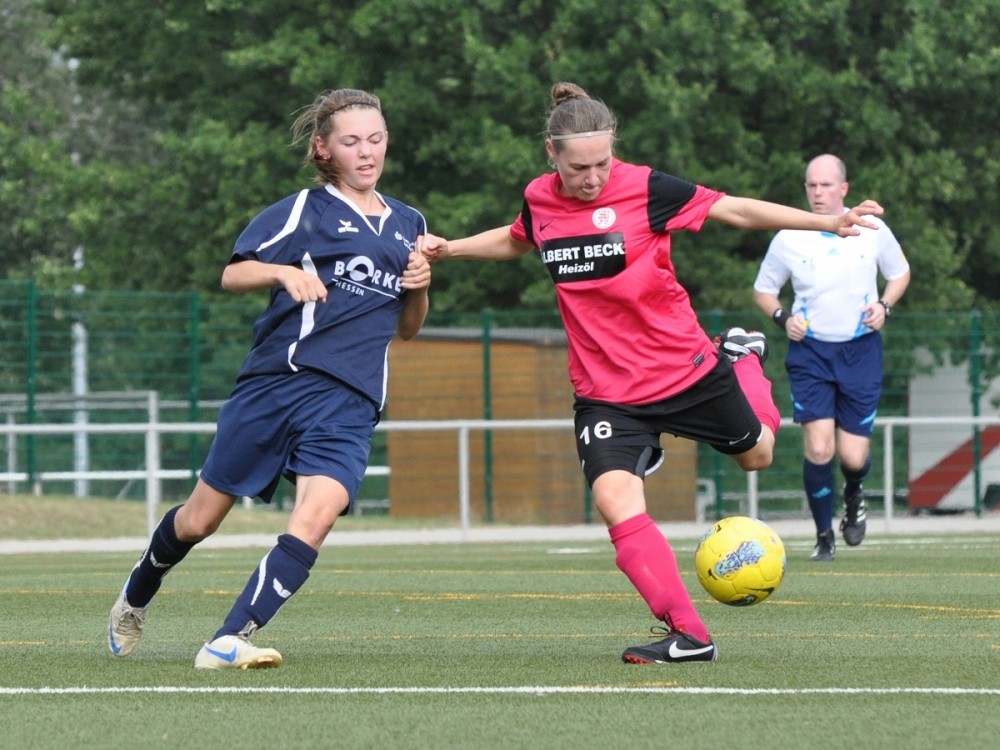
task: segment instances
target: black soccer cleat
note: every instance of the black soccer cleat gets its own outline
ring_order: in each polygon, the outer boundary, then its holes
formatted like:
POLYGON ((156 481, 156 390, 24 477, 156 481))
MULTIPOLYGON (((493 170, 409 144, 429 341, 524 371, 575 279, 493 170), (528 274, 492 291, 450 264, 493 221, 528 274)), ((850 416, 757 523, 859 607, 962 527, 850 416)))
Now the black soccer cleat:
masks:
POLYGON ((719 349, 723 353, 734 363, 752 354, 757 356, 762 366, 766 362, 769 352, 768 344, 764 334, 756 331, 747 332, 743 328, 735 327, 727 330, 715 337, 714 342, 719 349))
POLYGON ((671 631, 667 638, 647 645, 631 647, 625 650, 622 655, 622 660, 627 663, 638 664, 655 664, 679 662, 710 661, 716 661, 718 656, 718 650, 711 637, 707 642, 703 642, 686 633, 678 631, 671 631))
POLYGON ((863 540, 866 533, 866 518, 867 508, 861 488, 849 496, 845 496, 845 514, 840 527, 845 543, 851 546, 858 546, 863 540))
POLYGON ((835 535, 831 528, 817 535, 817 543, 809 559, 810 561, 819 562, 829 562, 834 560, 836 546, 835 535))

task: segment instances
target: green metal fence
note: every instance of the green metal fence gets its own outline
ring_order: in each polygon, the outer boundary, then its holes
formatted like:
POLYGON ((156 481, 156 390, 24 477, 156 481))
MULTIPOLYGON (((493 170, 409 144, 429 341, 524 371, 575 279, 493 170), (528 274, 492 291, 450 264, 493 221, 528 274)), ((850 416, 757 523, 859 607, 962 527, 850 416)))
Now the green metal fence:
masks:
MULTIPOLYGON (((990 385, 997 379, 1000 330, 1000 314, 973 312, 915 313, 895 312, 883 329, 883 390, 878 412, 880 416, 909 416, 918 410, 924 415, 935 410, 935 401, 948 401, 948 416, 974 416, 997 411, 997 403, 986 398, 990 385), (967 393, 958 393, 955 380, 930 377, 943 368, 963 370, 967 393), (914 402, 913 383, 922 376, 930 381, 921 390, 921 400, 914 402)), ((773 466, 759 475, 759 490, 772 512, 784 508, 790 511, 803 505, 802 481, 802 440, 798 427, 785 428, 779 433, 773 466)), ((734 326, 759 329, 768 335, 771 353, 764 372, 773 383, 773 397, 783 417, 792 417, 791 396, 784 364, 789 341, 767 318, 757 311, 740 313, 715 311, 699 316, 705 330, 713 333, 734 326)), ((712 478, 726 515, 735 511, 746 486, 745 475, 733 463, 707 448, 699 451, 699 476, 712 478)), ((910 432, 897 429, 894 444, 895 505, 905 506, 910 474, 910 432)), ((873 469, 865 485, 870 507, 880 508, 885 499, 876 493, 882 482, 876 476, 884 460, 879 428, 871 441, 873 469)), ((975 476, 980 478, 981 428, 968 428, 974 442, 973 459, 975 476)), ((987 488, 976 485, 974 497, 981 501, 987 488)))
MULTIPOLYGON (((122 394, 115 408, 92 409, 86 417, 93 422, 145 421, 143 392, 156 390, 163 405, 161 419, 168 421, 204 421, 216 419, 218 405, 228 396, 251 339, 251 326, 266 302, 263 295, 223 302, 203 300, 196 294, 52 291, 39 289, 32 282, 0 282, 0 418, 30 423, 72 422, 77 416, 71 401, 74 389, 74 347, 83 331, 86 337, 86 384, 88 392, 122 394), (65 396, 54 406, 53 393, 65 396)), ((964 414, 975 415, 997 410, 988 391, 1000 368, 1000 315, 975 312, 929 314, 896 312, 884 328, 885 376, 880 415, 905 415, 910 412, 913 380, 945 366, 966 371, 968 396, 964 414)), ((489 345, 499 331, 537 328, 562 329, 555 312, 486 313, 430 316, 426 326, 476 329, 483 345, 482 413, 467 416, 488 418, 494 416, 489 345)), ((759 476, 762 507, 774 512, 801 512, 801 437, 794 427, 780 434, 773 467, 759 476)), ((764 371, 773 382, 775 399, 783 416, 791 416, 789 389, 783 366, 788 341, 761 313, 710 311, 699 316, 710 335, 734 325, 764 330, 771 341, 771 356, 764 371)), ((64 437, 21 437, 0 451, 30 475, 73 466, 74 445, 64 437)), ((745 475, 731 461, 702 446, 698 456, 698 476, 713 480, 721 510, 732 513, 746 489, 745 475)), ((141 469, 142 437, 92 436, 88 448, 91 469, 141 469)), ((164 437, 162 466, 198 469, 204 459, 210 439, 196 436, 164 437)), ((908 438, 902 434, 895 442, 896 503, 904 503, 909 474, 908 438)), ((485 521, 492 520, 493 508, 491 435, 484 442, 485 521)), ((110 482, 91 482, 88 490, 91 495, 139 497, 143 489, 110 482)), ((367 479, 361 497, 386 497, 385 477, 367 479)), ((172 479, 164 484, 165 498, 186 495, 190 482, 172 479)), ((371 463, 385 462, 385 436, 378 436, 371 463)), ((592 519, 589 496, 581 497, 582 520, 592 519)), ((972 430, 974 457, 979 458, 981 430, 972 430)), ((872 444, 874 465, 881 465, 881 440, 872 444)), ((977 474, 976 499, 991 494, 977 474)), ((63 483, 45 491, 72 492, 72 483, 63 483)), ((871 479, 865 486, 870 495, 880 482, 871 479)), ((388 416, 393 418, 391 393, 388 416)))

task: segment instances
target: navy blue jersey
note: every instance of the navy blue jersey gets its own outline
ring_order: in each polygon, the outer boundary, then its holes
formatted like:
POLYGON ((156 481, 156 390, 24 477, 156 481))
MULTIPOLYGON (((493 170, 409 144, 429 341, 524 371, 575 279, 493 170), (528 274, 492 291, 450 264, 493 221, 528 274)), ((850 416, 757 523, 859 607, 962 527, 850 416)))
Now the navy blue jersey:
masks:
POLYGON ((417 236, 426 233, 426 220, 417 210, 385 196, 378 195, 387 207, 377 226, 332 185, 293 194, 266 209, 255 217, 237 240, 231 261, 248 260, 295 266, 322 279, 329 292, 326 303, 296 303, 282 286, 272 287, 270 303, 253 327, 253 346, 242 367, 238 381, 251 376, 294 372, 304 368, 327 373, 371 399, 381 409, 384 403, 388 373, 387 348, 393 336, 405 294, 400 281, 417 236))

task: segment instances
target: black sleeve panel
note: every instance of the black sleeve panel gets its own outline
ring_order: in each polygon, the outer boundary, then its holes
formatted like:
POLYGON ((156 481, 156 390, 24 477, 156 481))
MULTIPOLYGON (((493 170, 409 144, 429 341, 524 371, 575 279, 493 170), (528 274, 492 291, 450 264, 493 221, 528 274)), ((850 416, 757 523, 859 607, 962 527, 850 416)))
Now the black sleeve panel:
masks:
POLYGON ((696 186, 673 176, 654 170, 649 175, 647 212, 651 231, 656 232, 663 232, 668 221, 676 215, 695 194, 696 186))
POLYGON ((537 244, 534 239, 531 213, 527 199, 525 198, 522 208, 521 213, 522 220, 527 238, 530 244, 537 246, 537 244))

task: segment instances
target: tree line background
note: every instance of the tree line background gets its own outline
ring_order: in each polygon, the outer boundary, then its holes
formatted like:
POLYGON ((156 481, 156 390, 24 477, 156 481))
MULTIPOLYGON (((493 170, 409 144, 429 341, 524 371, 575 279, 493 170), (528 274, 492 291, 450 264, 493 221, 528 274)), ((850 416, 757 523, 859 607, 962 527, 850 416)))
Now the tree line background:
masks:
MULTIPOLYGON (((0 279, 32 278, 52 289, 82 283, 92 290, 198 291, 215 296, 235 238, 258 210, 311 183, 289 131, 296 112, 324 89, 345 86, 367 89, 381 97, 390 133, 389 159, 379 189, 424 211, 432 232, 454 238, 513 221, 526 183, 547 169, 541 132, 553 81, 572 80, 606 102, 619 117, 619 156, 728 193, 806 207, 801 184, 808 159, 832 151, 848 163, 851 199, 876 198, 912 264, 913 281, 902 306, 914 310, 1000 309, 1000 236, 996 229, 1000 143, 1000 0, 395 0, 0 0, 0 279), (73 272, 73 251, 85 247, 85 267, 73 272)), ((675 234, 674 263, 697 308, 751 309, 751 285, 772 234, 710 224, 698 235, 675 234)), ((554 308, 554 291, 535 253, 503 264, 447 263, 435 268, 431 308, 439 312, 554 308)))

